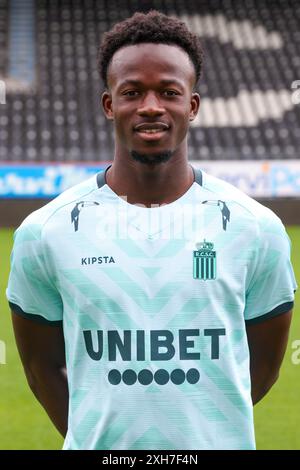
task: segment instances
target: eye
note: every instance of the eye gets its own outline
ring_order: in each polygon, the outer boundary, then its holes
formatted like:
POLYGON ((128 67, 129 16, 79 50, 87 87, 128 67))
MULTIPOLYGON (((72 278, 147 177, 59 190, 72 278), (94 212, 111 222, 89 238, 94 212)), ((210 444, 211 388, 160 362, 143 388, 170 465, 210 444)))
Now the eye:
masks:
POLYGON ((134 90, 126 90, 128 91, 124 91, 122 94, 125 96, 133 97, 138 95, 138 91, 134 90))
POLYGON ((166 90, 165 89, 164 94, 169 97, 178 95, 179 93, 177 91, 173 90, 166 90))

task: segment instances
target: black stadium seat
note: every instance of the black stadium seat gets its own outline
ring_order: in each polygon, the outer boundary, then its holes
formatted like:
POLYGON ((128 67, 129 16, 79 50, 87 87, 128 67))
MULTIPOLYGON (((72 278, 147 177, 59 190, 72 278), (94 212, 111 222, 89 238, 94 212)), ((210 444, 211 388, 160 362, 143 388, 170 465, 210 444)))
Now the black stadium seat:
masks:
MULTIPOLYGON (((99 97, 102 87, 96 68, 97 46, 102 34, 116 22, 130 15, 136 10, 145 11, 154 8, 187 21, 191 29, 201 37, 205 53, 204 73, 199 88, 202 99, 201 111, 190 132, 190 159, 287 159, 298 158, 300 145, 300 105, 292 101, 292 83, 300 77, 300 4, 298 0, 279 1, 255 0, 240 1, 216 0, 204 2, 189 0, 155 0, 151 1, 113 0, 40 0, 35 2, 36 78, 34 86, 25 92, 8 87, 6 106, 0 105, 0 161, 106 161, 112 159, 113 145, 113 130, 102 114, 99 97)), ((15 13, 7 0, 0 0, 0 78, 7 79, 8 63, 9 17, 15 13)))

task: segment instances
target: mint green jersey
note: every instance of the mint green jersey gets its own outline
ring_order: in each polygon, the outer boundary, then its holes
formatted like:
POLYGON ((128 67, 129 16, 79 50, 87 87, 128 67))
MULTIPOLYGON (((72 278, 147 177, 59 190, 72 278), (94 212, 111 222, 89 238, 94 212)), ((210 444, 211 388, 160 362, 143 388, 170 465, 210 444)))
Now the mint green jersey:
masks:
POLYGON ((64 449, 251 449, 255 446, 249 367, 249 354, 245 326, 286 312, 292 307, 296 285, 290 261, 290 244, 283 225, 275 214, 227 183, 195 170, 195 182, 183 196, 171 204, 148 208, 131 204, 110 189, 102 173, 67 191, 28 217, 16 231, 7 296, 15 312, 37 321, 63 325, 65 341, 69 391, 69 420, 64 449))

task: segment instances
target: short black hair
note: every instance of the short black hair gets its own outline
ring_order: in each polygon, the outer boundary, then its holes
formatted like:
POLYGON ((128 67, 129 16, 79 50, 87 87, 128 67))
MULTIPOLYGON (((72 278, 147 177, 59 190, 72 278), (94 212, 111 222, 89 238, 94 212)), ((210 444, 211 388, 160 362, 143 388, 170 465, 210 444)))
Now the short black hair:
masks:
POLYGON ((147 13, 136 12, 133 16, 125 20, 114 25, 112 29, 104 34, 99 48, 98 57, 98 69, 105 86, 107 87, 107 71, 111 60, 115 52, 124 46, 134 45, 142 43, 159 43, 178 46, 184 50, 188 55, 195 68, 196 82, 197 83, 201 75, 203 55, 202 47, 198 36, 189 31, 185 23, 176 18, 170 17, 155 10, 152 10, 147 13))

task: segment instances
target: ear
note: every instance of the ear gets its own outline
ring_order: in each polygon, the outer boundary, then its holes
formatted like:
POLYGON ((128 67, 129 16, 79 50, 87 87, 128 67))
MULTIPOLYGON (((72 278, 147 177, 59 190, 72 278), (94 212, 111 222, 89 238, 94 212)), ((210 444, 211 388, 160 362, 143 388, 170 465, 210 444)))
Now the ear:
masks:
POLYGON ((193 93, 191 97, 190 107, 190 111, 189 120, 192 121, 196 118, 200 105, 200 95, 197 93, 193 93))
POLYGON ((102 106, 103 110, 105 115, 108 120, 113 120, 114 118, 113 112, 112 97, 110 92, 108 91, 104 91, 101 98, 102 106))

